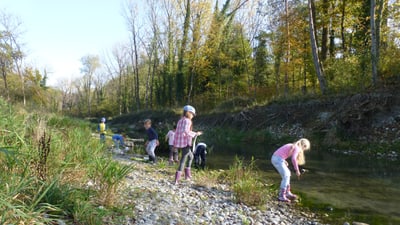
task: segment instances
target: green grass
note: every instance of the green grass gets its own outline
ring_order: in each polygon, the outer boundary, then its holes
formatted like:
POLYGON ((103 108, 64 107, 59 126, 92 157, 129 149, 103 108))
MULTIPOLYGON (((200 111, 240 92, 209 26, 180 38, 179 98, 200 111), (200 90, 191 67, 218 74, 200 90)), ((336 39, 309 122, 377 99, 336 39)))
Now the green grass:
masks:
POLYGON ((271 191, 265 183, 265 179, 264 181, 259 174, 257 169, 255 166, 255 161, 253 158, 250 163, 246 164, 240 159, 237 156, 234 163, 227 172, 226 181, 230 184, 235 196, 235 201, 238 203, 243 203, 250 206, 262 207, 271 197, 271 191))
POLYGON ((59 219, 77 224, 104 224, 104 220, 113 225, 113 220, 121 217, 121 211, 113 207, 118 200, 115 196, 125 177, 133 168, 127 165, 122 165, 112 160, 105 150, 105 146, 100 143, 98 139, 91 137, 92 129, 89 122, 51 114, 28 112, 24 110, 16 110, 0 98, 0 112, 2 116, 0 120, 0 183, 0 224, 48 224, 57 223, 59 219), (94 181, 95 185, 91 186, 87 185, 89 181, 94 181))

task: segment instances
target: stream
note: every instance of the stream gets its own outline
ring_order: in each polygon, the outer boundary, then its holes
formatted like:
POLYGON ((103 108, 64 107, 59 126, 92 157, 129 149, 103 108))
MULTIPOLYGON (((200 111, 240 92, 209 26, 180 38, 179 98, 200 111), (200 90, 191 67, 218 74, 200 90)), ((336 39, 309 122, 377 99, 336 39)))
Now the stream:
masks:
MULTIPOLYGON (((325 214, 334 215, 339 218, 344 219, 349 218, 371 224, 400 224, 400 169, 399 162, 385 159, 369 159, 363 156, 357 155, 345 155, 337 153, 330 153, 321 149, 312 148, 306 155, 306 165, 303 166, 307 171, 302 175, 299 181, 292 171, 292 191, 306 197, 307 201, 311 202, 309 205, 311 209, 317 210, 325 214)), ((241 146, 214 145, 209 151, 207 158, 207 166, 212 169, 228 169, 233 162, 236 155, 247 161, 254 157, 258 169, 264 172, 266 177, 275 184, 279 185, 280 181, 280 177, 269 161, 274 150, 269 146, 244 144, 241 146)))

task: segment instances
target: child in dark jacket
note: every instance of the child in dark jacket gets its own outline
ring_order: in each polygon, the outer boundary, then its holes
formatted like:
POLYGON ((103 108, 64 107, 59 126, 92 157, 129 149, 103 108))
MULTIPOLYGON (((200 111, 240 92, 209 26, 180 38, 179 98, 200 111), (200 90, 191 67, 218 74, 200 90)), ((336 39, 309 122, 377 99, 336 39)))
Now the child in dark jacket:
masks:
POLYGON ((150 119, 146 119, 144 122, 144 127, 145 127, 148 138, 148 139, 145 144, 146 148, 146 151, 149 156, 149 161, 152 163, 156 163, 157 160, 156 159, 155 150, 156 148, 159 144, 158 135, 156 131, 151 127, 151 121, 150 119))
POLYGON ((198 145, 197 143, 194 154, 194 159, 195 167, 201 169, 205 169, 206 162, 207 146, 205 143, 201 142, 198 145))

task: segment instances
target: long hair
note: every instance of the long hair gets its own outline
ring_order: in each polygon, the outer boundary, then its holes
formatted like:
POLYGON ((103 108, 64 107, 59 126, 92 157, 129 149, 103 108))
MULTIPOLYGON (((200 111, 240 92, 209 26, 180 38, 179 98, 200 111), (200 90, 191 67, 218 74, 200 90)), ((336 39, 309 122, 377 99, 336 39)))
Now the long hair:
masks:
POLYGON ((294 147, 296 146, 300 148, 301 149, 297 157, 297 161, 299 165, 304 165, 305 163, 305 158, 304 151, 310 150, 310 143, 308 139, 304 138, 301 139, 294 143, 294 147))

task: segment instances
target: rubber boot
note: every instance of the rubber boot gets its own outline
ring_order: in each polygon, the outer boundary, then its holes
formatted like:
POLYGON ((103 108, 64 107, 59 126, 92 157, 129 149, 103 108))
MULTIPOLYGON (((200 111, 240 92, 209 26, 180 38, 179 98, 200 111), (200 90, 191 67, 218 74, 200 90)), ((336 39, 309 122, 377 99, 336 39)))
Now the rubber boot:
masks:
POLYGON ((288 185, 286 191, 286 197, 291 200, 295 200, 299 197, 298 196, 292 193, 291 193, 290 189, 290 185, 288 185))
POLYGON ((191 180, 191 168, 190 167, 186 167, 185 170, 185 179, 187 180, 191 180))
POLYGON ((181 177, 182 173, 181 171, 176 171, 175 178, 175 185, 177 185, 178 184, 181 177))
POLYGON ((290 202, 290 201, 286 196, 286 190, 285 188, 281 188, 279 193, 278 200, 284 202, 290 202))

